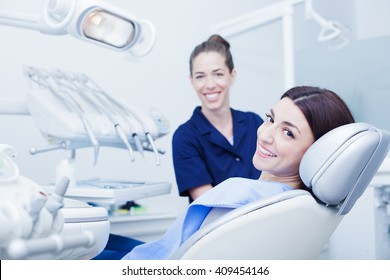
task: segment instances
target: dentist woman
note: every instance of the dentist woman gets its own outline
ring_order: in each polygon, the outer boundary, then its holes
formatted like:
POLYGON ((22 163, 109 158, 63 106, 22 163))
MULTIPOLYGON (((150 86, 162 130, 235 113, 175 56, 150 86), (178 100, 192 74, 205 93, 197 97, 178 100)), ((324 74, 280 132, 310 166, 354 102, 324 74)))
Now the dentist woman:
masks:
POLYGON ((191 55, 189 63, 191 83, 201 102, 201 106, 195 108, 192 117, 175 131, 172 142, 173 160, 177 184, 180 196, 189 196, 190 202, 226 179, 232 177, 241 177, 255 179, 259 179, 260 173, 251 163, 250 159, 256 148, 256 130, 264 121, 255 113, 235 110, 230 107, 230 89, 236 78, 236 72, 234 65, 229 43, 219 35, 213 35, 206 41, 196 46, 191 55))

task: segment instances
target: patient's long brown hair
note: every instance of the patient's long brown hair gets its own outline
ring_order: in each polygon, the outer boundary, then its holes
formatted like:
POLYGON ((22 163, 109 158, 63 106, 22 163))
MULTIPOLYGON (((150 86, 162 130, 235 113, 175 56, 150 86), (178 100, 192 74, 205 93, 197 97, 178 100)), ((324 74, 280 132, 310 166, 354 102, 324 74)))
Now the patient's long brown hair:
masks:
POLYGON ((329 90, 317 87, 305 86, 299 86, 290 89, 282 95, 281 99, 287 97, 291 99, 301 110, 305 116, 311 128, 316 140, 329 131, 339 126, 355 122, 351 112, 345 102, 335 93, 329 90))

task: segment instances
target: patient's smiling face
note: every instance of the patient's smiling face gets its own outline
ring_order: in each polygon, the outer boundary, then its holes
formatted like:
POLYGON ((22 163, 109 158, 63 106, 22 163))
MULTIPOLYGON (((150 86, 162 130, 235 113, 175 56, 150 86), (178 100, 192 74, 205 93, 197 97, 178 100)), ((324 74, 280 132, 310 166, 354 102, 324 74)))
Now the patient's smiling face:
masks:
POLYGON ((253 163, 256 168, 263 171, 260 179, 283 182, 295 187, 294 183, 300 182, 299 175, 299 164, 304 154, 314 141, 313 133, 304 115, 297 105, 289 98, 283 98, 270 110, 264 123, 258 128, 257 135, 257 148, 253 158, 253 163))

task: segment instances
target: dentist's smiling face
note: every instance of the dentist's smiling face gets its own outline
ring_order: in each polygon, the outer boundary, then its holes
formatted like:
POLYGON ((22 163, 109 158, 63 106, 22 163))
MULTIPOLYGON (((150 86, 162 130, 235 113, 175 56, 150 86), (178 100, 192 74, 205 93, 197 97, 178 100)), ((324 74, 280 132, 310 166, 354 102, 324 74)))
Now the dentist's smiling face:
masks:
POLYGON ((211 110, 209 111, 217 110, 223 107, 229 106, 229 90, 235 79, 235 69, 230 73, 225 61, 225 57, 217 52, 211 51, 200 53, 193 61, 193 67, 192 71, 191 82, 202 103, 202 110, 211 110))
POLYGON ((311 145, 314 141, 314 137, 311 129, 304 115, 297 105, 296 106, 290 98, 283 98, 271 109, 262 125, 258 128, 257 135, 257 148, 253 158, 253 163, 256 168, 273 177, 284 178, 289 178, 299 176, 299 165, 304 153, 311 145))

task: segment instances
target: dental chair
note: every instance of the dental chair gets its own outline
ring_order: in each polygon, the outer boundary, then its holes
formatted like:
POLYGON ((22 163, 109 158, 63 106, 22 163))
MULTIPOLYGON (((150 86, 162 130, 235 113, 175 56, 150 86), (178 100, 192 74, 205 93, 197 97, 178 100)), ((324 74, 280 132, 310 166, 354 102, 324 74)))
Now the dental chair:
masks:
POLYGON ((172 256, 173 259, 317 259, 332 234, 342 220, 365 190, 388 153, 390 142, 390 133, 376 128, 366 123, 355 123, 339 127, 329 132, 319 139, 307 150, 300 164, 300 175, 307 189, 287 191, 274 196, 259 200, 229 212, 203 227, 181 245, 172 256))

